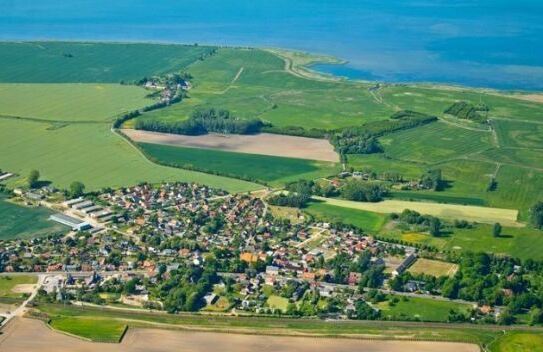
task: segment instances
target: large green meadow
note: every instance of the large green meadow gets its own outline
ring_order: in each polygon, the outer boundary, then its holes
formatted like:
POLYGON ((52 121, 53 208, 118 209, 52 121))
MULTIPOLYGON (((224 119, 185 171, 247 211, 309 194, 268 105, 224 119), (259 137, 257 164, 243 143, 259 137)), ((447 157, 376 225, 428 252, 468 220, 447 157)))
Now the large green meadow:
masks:
POLYGON ((191 63, 210 53, 215 48, 202 46, 128 43, 61 42, 0 42, 0 82, 15 83, 115 83, 139 80, 146 76, 158 75, 182 69, 191 63))
POLYGON ((0 116, 16 117, 58 121, 89 122, 110 120, 119 115, 152 104, 154 100, 146 96, 150 93, 141 87, 114 84, 0 84, 0 116))
POLYGON ((339 167, 334 163, 292 158, 252 154, 205 149, 171 146, 155 144, 141 143, 140 147, 150 159, 159 163, 187 169, 193 169, 205 172, 278 185, 304 178, 310 179, 337 174, 339 167))

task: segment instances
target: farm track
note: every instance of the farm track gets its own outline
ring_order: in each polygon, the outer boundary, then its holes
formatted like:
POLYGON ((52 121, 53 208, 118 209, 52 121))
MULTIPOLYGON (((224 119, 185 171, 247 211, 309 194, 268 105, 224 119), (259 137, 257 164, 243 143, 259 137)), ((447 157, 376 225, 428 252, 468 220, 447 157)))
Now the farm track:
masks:
POLYGON ((91 120, 55 120, 38 118, 30 117, 19 116, 7 115, 0 115, 0 119, 19 120, 34 122, 42 123, 55 124, 109 124, 112 122, 108 120, 101 121, 91 120))

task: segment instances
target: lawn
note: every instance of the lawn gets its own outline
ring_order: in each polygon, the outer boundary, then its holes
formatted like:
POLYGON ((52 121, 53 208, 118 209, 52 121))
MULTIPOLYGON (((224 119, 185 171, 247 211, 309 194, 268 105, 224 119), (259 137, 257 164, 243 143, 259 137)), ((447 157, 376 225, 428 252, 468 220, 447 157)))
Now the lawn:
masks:
POLYGON ((286 312, 289 303, 289 299, 279 296, 275 295, 271 295, 267 300, 267 304, 270 308, 275 309, 281 310, 282 312, 286 312))
POLYGON ((95 317, 68 317, 61 316, 57 317, 53 317, 50 322, 50 325, 55 329, 79 336, 98 342, 111 342, 116 343, 120 341, 126 330, 127 326, 124 322, 111 319, 95 317))
POLYGON ((409 267, 408 271, 413 274, 422 274, 431 275, 436 277, 447 276, 453 276, 459 268, 457 264, 434 260, 427 259, 423 258, 419 258, 414 264, 409 267))
POLYGON ((72 121, 76 122, 87 121, 103 121, 112 120, 114 116, 152 104, 154 100, 146 97, 150 92, 140 87, 114 84, 0 84, 0 115, 58 121, 72 121))
POLYGON ((37 276, 30 275, 24 276, 26 275, 10 276, 3 276, 2 277, 0 273, 0 298, 7 298, 22 299, 22 294, 18 293, 12 291, 15 286, 25 284, 33 284, 37 283, 37 276))
POLYGON ((140 143, 139 145, 150 159, 161 164, 196 170, 265 183, 279 184, 300 179, 312 179, 337 173, 339 169, 337 163, 323 162, 301 159, 242 153, 223 151, 218 150, 171 146, 156 144, 140 143))
POLYGON ((504 336, 500 337, 494 342, 490 346, 490 352, 543 352, 543 334, 530 333, 526 332, 507 332, 504 336))
POLYGON ((157 75, 180 70, 199 59, 203 55, 210 53, 214 48, 202 46, 147 44, 71 42, 1 42, 0 47, 0 82, 13 83, 85 83, 89 82, 114 83, 139 80, 147 76, 157 75))
MULTIPOLYGON (((382 314, 385 318, 393 320, 417 320, 431 322, 447 322, 450 310, 453 309, 457 311, 467 313, 471 307, 470 305, 446 301, 415 297, 403 298, 398 296, 399 301, 392 306, 390 305, 388 301, 379 303, 378 308, 382 309, 382 314)), ((390 299, 394 296, 390 296, 388 298, 390 299)))
POLYGON ((69 228, 52 221, 48 220, 49 216, 54 212, 44 208, 32 208, 20 206, 7 201, 0 194, 0 240, 19 238, 30 238, 52 234, 68 232, 69 228))
POLYGON ((330 222, 332 223, 339 222, 355 226, 366 231, 375 232, 379 231, 386 221, 387 216, 378 213, 361 210, 353 209, 337 206, 327 204, 323 202, 313 201, 304 210, 311 215, 320 220, 330 222))
MULTIPOLYGON (((70 124, 61 128, 51 129, 51 124, 16 120, 0 120, 0 164, 3 169, 26 176, 32 168, 39 170, 43 180, 52 181, 54 186, 66 189, 72 181, 81 181, 86 185, 88 190, 95 190, 104 187, 116 187, 136 184, 145 181, 149 182, 176 181, 195 182, 235 192, 254 190, 262 186, 249 182, 191 171, 159 166, 146 159, 135 147, 118 135, 114 134, 106 124, 70 124)), ((20 180, 11 180, 7 185, 16 186, 20 180)))

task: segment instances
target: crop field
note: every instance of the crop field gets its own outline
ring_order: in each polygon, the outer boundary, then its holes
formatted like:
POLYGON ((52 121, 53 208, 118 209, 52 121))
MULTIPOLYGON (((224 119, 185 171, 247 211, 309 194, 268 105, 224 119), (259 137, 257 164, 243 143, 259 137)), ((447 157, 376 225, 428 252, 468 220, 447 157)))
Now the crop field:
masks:
POLYGON ((264 133, 252 135, 228 135, 212 133, 206 135, 196 136, 191 136, 127 129, 123 129, 123 133, 136 142, 141 143, 160 144, 173 146, 199 148, 254 154, 282 157, 286 157, 333 162, 339 162, 339 156, 334 150, 333 146, 325 139, 320 139, 264 133))
POLYGON ((156 144, 140 143, 139 145, 149 158, 159 163, 188 169, 192 169, 244 179, 276 184, 305 178, 312 179, 337 173, 340 167, 335 163, 314 161, 301 159, 242 153, 222 151, 218 150, 180 147, 156 144))
POLYGON ((380 213, 400 213, 406 209, 414 210, 420 213, 434 216, 446 219, 464 219, 470 221, 489 223, 499 222, 506 226, 523 226, 517 222, 518 210, 463 205, 405 201, 395 200, 387 200, 375 203, 361 202, 352 201, 341 199, 326 198, 314 196, 313 198, 324 202, 327 204, 342 207, 380 213))
POLYGON ((432 163, 443 161, 460 157, 487 149, 491 147, 491 134, 487 132, 479 132, 447 125, 445 122, 437 122, 409 130, 401 131, 379 139, 385 147, 385 154, 390 157, 397 159, 425 163, 432 163))
POLYGON ((101 121, 110 120, 117 115, 152 104, 155 100, 145 97, 150 93, 141 87, 113 84, 0 84, 0 115, 57 121, 72 121, 76 122, 87 121, 101 121))
POLYGON ((431 275, 437 277, 446 276, 450 277, 454 275, 458 269, 458 265, 457 264, 434 260, 419 258, 414 264, 409 267, 408 271, 413 274, 424 274, 431 275))
POLYGON ((42 236, 50 234, 63 233, 67 232, 68 228, 59 224, 48 220, 48 217, 53 213, 49 210, 44 208, 30 208, 16 205, 7 201, 0 195, 0 240, 16 238, 26 238, 42 236))
POLYGON ((529 168, 532 168, 539 171, 543 171, 543 149, 533 150, 528 149, 492 148, 480 154, 475 158, 494 161, 504 164, 529 168))
POLYGON ((453 309, 459 312, 467 313, 471 307, 470 305, 444 301, 415 297, 403 298, 399 297, 399 302, 391 306, 388 302, 382 302, 377 305, 382 311, 382 315, 392 320, 397 319, 404 320, 408 319, 412 320, 416 319, 417 320, 431 322, 446 322, 449 316, 449 312, 453 309))
POLYGON ((531 123, 508 120, 493 120, 492 123, 496 131, 500 145, 504 147, 512 147, 535 148, 543 149, 543 123, 531 123))
POLYGON ((168 45, 150 44, 63 42, 0 42, 0 82, 13 83, 97 83, 118 83, 122 81, 132 81, 141 79, 146 76, 158 75, 180 70, 199 59, 203 55, 210 53, 215 48, 202 46, 168 45))
POLYGON ((387 216, 374 212, 366 211, 348 208, 326 204, 325 202, 313 201, 303 210, 321 221, 333 223, 339 222, 352 225, 366 231, 375 232, 379 231, 386 221, 387 216))
MULTIPOLYGON (((125 186, 144 182, 181 181, 202 183, 234 192, 254 190, 262 186, 245 181, 156 165, 144 157, 139 150, 121 137, 111 132, 108 124, 72 124, 52 130, 50 124, 18 120, 0 120, 0 164, 2 168, 25 176, 33 169, 39 170, 43 180, 52 181, 56 187, 67 188, 70 183, 77 180, 83 182, 90 191, 105 187, 125 186)), ((10 185, 18 182, 10 180, 10 185)))

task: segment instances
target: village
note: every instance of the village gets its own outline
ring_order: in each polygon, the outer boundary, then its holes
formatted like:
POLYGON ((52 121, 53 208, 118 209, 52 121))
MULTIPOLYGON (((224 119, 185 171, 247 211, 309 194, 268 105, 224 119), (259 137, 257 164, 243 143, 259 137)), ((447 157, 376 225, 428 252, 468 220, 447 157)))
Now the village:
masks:
MULTIPOLYGON (((126 307, 174 311, 197 310, 204 312, 246 314, 280 314, 363 319, 370 318, 379 311, 379 302, 400 297, 425 297, 441 300, 448 300, 425 290, 423 281, 412 279, 390 288, 389 282, 402 274, 418 260, 419 250, 413 247, 379 241, 355 228, 316 221, 304 216, 296 223, 272 216, 264 199, 248 194, 229 195, 225 192, 194 184, 166 183, 159 185, 143 184, 65 200, 52 190, 33 191, 31 195, 15 193, 57 211, 50 219, 68 226, 71 232, 43 238, 7 240, 0 242, 0 262, 4 273, 34 273, 42 277, 43 284, 38 293, 38 298, 54 301, 71 301, 79 304, 120 305, 126 307), (189 286, 203 287, 197 293, 197 302, 189 308, 166 302, 175 288, 170 287, 172 281, 179 282, 182 276, 189 286), (203 285, 198 280, 202 272, 212 272, 203 285), (185 278, 186 270, 196 276, 185 278)), ((499 312, 487 308, 487 314, 499 312)))

